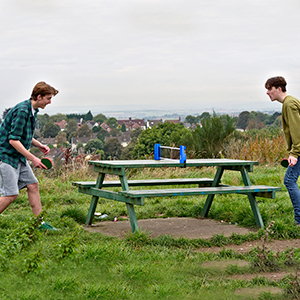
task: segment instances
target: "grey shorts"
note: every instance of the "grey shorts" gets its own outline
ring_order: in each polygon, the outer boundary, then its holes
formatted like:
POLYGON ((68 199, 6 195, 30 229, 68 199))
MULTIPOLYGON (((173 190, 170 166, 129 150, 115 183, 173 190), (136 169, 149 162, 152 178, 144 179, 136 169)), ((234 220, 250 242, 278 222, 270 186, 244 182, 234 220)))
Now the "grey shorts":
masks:
POLYGON ((18 162, 18 168, 16 169, 10 165, 1 161, 0 162, 0 190, 1 196, 10 196, 19 194, 19 190, 25 187, 30 184, 37 183, 38 181, 35 176, 27 161, 25 166, 22 162, 18 162))

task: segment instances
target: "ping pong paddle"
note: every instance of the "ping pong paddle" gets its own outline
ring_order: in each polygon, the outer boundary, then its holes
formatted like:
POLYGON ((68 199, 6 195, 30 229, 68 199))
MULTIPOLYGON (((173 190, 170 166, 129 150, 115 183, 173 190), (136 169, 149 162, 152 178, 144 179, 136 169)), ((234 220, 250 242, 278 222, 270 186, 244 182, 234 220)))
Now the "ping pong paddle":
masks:
POLYGON ((45 157, 41 159, 41 162, 48 168, 46 169, 51 169, 53 165, 53 163, 51 159, 47 157, 45 157))
POLYGON ((289 166, 289 163, 287 158, 283 158, 281 161, 281 165, 286 168, 289 166))

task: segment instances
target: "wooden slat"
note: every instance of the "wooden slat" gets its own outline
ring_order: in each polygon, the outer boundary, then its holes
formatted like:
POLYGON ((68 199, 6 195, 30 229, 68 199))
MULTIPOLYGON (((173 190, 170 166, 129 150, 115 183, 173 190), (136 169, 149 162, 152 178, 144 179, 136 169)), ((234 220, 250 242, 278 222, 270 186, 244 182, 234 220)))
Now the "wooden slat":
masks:
MULTIPOLYGON (((179 185, 194 184, 198 184, 204 186, 211 186, 213 181, 213 179, 207 178, 178 178, 174 179, 161 179, 139 180, 128 180, 128 185, 131 186, 146 186, 167 185, 179 185)), ((72 184, 75 186, 80 187, 78 186, 87 187, 95 187, 96 183, 96 181, 87 181, 83 182, 73 182, 72 184)), ((102 185, 102 187, 120 187, 121 185, 120 181, 104 181, 102 185)))
POLYGON ((166 189, 140 190, 122 191, 118 193, 128 197, 136 198, 145 197, 153 197, 174 196, 197 195, 222 194, 228 194, 232 193, 245 194, 249 193, 258 195, 264 195, 264 197, 273 198, 275 197, 275 191, 279 191, 282 190, 278 187, 275 187, 259 185, 260 186, 229 186, 215 187, 193 188, 188 188, 166 189))

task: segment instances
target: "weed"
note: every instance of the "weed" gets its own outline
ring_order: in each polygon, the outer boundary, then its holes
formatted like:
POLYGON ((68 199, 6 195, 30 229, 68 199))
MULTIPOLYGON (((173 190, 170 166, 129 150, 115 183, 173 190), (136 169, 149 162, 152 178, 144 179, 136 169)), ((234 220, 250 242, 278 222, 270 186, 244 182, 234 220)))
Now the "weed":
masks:
POLYGON ((78 241, 79 231, 82 229, 79 227, 76 228, 78 229, 74 231, 72 235, 72 236, 66 238, 55 246, 56 249, 57 247, 58 253, 57 257, 60 259, 62 259, 66 257, 67 256, 74 255, 72 254, 78 253, 79 249, 78 250, 78 245, 79 245, 78 241))
POLYGON ((299 271, 297 268, 296 271, 295 275, 290 275, 290 280, 286 286, 285 289, 286 294, 291 295, 292 295, 293 299, 300 299, 300 282, 299 271))
POLYGON ((24 260, 24 269, 23 273, 27 274, 33 271, 35 271, 43 267, 44 258, 43 257, 43 253, 42 249, 38 249, 38 250, 32 253, 26 258, 24 260))
POLYGON ((8 256, 9 257, 15 254, 16 253, 20 253, 32 242, 36 235, 36 228, 39 226, 40 222, 40 218, 38 217, 32 217, 25 223, 24 223, 12 232, 6 239, 3 244, 2 248, 0 249, 0 253, 2 253, 8 256))
POLYGON ((265 230, 265 234, 261 237, 262 243, 262 247, 257 246, 256 251, 256 255, 253 260, 252 262, 253 266, 261 271, 273 271, 278 270, 278 254, 276 255, 271 252, 271 250, 268 250, 266 246, 266 242, 270 239, 270 235, 273 233, 272 228, 274 226, 274 222, 272 221, 267 227, 265 230))

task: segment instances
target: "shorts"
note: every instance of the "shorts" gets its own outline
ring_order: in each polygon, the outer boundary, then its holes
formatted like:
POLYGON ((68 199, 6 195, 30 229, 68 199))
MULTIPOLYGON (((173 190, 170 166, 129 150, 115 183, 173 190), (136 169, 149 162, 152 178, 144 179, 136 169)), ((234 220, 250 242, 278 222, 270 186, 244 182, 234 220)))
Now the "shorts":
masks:
POLYGON ((20 162, 19 161, 17 169, 6 163, 0 161, 0 190, 1 196, 9 196, 18 195, 20 190, 24 188, 28 185, 38 182, 30 166, 26 160, 26 165, 20 162))

